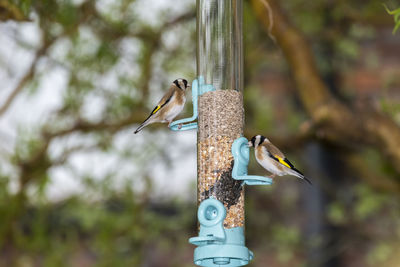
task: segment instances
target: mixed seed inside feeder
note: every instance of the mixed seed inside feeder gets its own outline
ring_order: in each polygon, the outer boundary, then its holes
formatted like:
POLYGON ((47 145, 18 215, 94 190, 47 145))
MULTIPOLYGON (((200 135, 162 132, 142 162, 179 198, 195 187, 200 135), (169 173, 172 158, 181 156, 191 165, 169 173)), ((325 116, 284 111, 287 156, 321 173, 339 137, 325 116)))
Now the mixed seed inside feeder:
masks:
POLYGON ((198 119, 199 131, 198 136, 199 140, 198 145, 198 198, 199 204, 202 200, 212 197, 222 202, 227 209, 227 215, 224 222, 224 228, 240 227, 244 226, 244 190, 240 183, 243 183, 232 178, 233 156, 231 152, 231 148, 234 140, 240 137, 243 132, 244 119, 243 100, 242 94, 235 90, 216 90, 204 94, 199 97, 199 114, 198 119))

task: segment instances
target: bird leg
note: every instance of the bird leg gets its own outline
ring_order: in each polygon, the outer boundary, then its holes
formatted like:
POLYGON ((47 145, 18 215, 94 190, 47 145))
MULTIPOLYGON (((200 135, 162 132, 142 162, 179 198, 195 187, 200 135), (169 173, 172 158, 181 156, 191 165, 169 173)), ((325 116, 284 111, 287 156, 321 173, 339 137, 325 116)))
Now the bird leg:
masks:
MULTIPOLYGON (((182 123, 178 125, 177 128, 180 129, 182 128, 183 124, 182 123)), ((172 119, 171 121, 166 121, 168 122, 168 126, 170 129, 170 124, 172 123, 172 119)))

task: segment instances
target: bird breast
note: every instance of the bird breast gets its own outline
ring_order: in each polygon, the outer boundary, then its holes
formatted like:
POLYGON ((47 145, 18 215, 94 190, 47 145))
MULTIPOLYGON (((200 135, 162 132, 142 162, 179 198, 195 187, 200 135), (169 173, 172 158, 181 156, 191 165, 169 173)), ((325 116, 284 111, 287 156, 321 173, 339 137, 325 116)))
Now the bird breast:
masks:
POLYGON ((165 117, 166 121, 170 121, 172 120, 182 111, 186 101, 185 97, 180 98, 179 96, 178 99, 174 99, 178 96, 173 96, 173 98, 172 100, 171 98, 171 102, 175 102, 176 104, 171 106, 167 111, 166 109, 166 115, 165 117))

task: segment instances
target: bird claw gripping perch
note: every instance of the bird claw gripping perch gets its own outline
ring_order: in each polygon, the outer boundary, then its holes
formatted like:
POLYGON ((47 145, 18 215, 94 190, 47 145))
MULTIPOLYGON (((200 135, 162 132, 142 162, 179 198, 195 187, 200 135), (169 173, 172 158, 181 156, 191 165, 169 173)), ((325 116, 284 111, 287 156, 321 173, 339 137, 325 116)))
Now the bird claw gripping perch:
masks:
POLYGON ((203 201, 200 205, 197 213, 200 224, 200 229, 199 236, 190 238, 189 243, 199 246, 194 250, 194 262, 196 265, 209 267, 224 266, 228 267, 241 266, 248 264, 253 257, 253 253, 244 245, 244 238, 243 227, 238 227, 227 229, 223 228, 223 223, 226 216, 226 210, 223 204, 220 201, 210 198, 203 201))
POLYGON ((193 113, 192 117, 179 120, 175 121, 170 124, 169 128, 174 131, 183 131, 188 130, 197 129, 197 122, 193 122, 197 119, 198 115, 198 97, 207 92, 211 91, 215 91, 215 89, 213 85, 205 84, 204 78, 201 75, 200 77, 192 82, 192 95, 193 113))
POLYGON ((249 161, 249 153, 248 140, 244 137, 240 137, 233 142, 232 147, 232 152, 234 159, 234 164, 232 172, 232 178, 236 180, 242 180, 243 184, 252 185, 271 185, 274 181, 268 177, 249 175, 247 173, 247 168, 249 161))

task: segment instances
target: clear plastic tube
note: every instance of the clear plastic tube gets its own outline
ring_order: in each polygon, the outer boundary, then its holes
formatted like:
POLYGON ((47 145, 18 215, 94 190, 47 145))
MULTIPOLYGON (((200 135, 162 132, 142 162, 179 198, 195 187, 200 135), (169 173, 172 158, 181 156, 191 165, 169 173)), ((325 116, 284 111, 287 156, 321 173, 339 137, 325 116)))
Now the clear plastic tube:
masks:
POLYGON ((212 84, 215 90, 205 93, 199 97, 198 132, 198 203, 212 196, 223 203, 227 209, 227 214, 224 224, 224 228, 244 227, 244 191, 240 181, 236 181, 232 177, 233 157, 231 151, 232 142, 243 134, 244 116, 242 91, 243 87, 242 30, 242 0, 197 0, 197 42, 197 76, 204 78, 205 84, 212 84))

